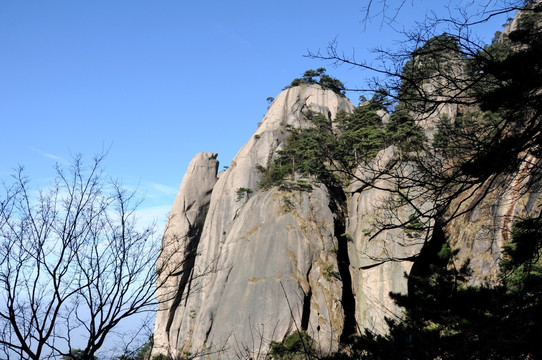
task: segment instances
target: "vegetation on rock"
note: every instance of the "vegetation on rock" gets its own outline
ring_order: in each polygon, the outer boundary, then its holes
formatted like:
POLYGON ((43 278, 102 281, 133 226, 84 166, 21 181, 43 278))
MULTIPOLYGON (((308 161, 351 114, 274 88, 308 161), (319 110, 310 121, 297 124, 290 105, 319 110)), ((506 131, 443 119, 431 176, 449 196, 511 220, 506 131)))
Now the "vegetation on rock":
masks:
POLYGON ((250 197, 250 196, 253 192, 253 190, 249 188, 242 187, 237 189, 236 190, 236 201, 240 201, 244 199, 245 199, 245 203, 250 197))
POLYGON ((303 77, 294 79, 291 83, 287 88, 304 85, 317 84, 321 86, 325 89, 329 89, 340 95, 345 96, 345 86, 341 81, 326 74, 326 68, 319 68, 315 70, 307 70, 303 75, 303 77))
POLYGON ((425 135, 422 129, 416 124, 411 116, 402 108, 397 109, 390 117, 390 122, 386 125, 382 123, 380 112, 384 112, 387 101, 386 96, 379 92, 374 95, 372 99, 361 104, 351 113, 340 111, 334 119, 330 120, 324 114, 308 112, 306 116, 312 126, 305 128, 288 128, 289 134, 284 149, 278 151, 278 155, 267 168, 259 167, 261 174, 259 186, 263 189, 284 184, 287 180, 297 180, 297 176, 312 178, 327 184, 338 184, 350 177, 359 164, 370 162, 380 150, 390 145, 394 145, 406 152, 419 151, 425 140, 425 135))
POLYGON ((307 331, 295 331, 285 337, 282 342, 271 341, 270 348, 269 354, 272 359, 289 360, 302 360, 315 357, 314 340, 305 332, 307 331))

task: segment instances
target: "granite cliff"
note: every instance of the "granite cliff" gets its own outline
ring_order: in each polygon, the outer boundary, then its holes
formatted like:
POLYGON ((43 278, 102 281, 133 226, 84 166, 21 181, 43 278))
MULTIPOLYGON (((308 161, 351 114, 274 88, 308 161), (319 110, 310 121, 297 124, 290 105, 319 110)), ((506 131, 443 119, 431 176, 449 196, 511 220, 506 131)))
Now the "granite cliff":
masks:
MULTIPOLYGON (((287 88, 273 102, 258 129, 236 156, 227 170, 217 174, 218 165, 215 153, 200 153, 193 159, 180 187, 163 240, 165 258, 183 268, 157 292, 161 304, 156 318, 153 354, 206 354, 211 358, 255 358, 265 353, 271 341, 280 341, 295 330, 305 330, 324 352, 336 352, 341 341, 365 328, 381 334, 387 330, 385 317, 400 316, 400 311, 390 297, 389 292, 406 293, 408 284, 405 275, 411 271, 431 234, 419 235, 400 226, 379 229, 379 217, 386 216, 392 178, 382 177, 368 184, 364 179, 389 166, 400 151, 392 146, 380 151, 370 165, 358 167, 356 179, 343 189, 333 189, 315 181, 311 181, 310 190, 275 186, 267 190, 258 189, 259 168, 268 166, 285 144, 289 128, 309 127, 307 113, 319 113, 332 120, 338 111, 353 112, 354 106, 343 96, 316 84, 287 88)), ((460 257, 472 259, 473 281, 480 283, 494 276, 500 255, 500 247, 506 240, 506 233, 511 227, 511 219, 520 214, 531 213, 541 201, 539 192, 519 193, 496 186, 490 189, 480 189, 491 195, 439 230, 454 247, 461 249, 460 257)), ((410 204, 393 208, 393 216, 399 224, 408 220, 412 210, 410 204)), ((433 205, 430 199, 419 200, 417 207, 430 209, 433 205)), ((514 189, 514 182, 529 181, 523 175, 509 184, 514 189)))
MULTIPOLYGON (((461 84, 467 77, 467 66, 458 55, 449 56, 450 38, 442 35, 433 42, 445 42, 444 52, 430 52, 433 62, 414 57, 404 70, 431 76, 418 87, 426 101, 412 103, 423 107, 389 114, 382 109, 376 111, 379 127, 402 131, 403 144, 384 141, 368 161, 356 161, 354 168, 346 172, 329 158, 322 161, 339 172, 340 186, 294 169, 286 182, 261 185, 263 172, 284 155, 292 129, 308 129, 319 126, 336 135, 349 128, 334 119, 370 106, 370 102, 356 107, 341 93, 311 82, 287 88, 273 102, 256 132, 240 150, 227 170, 218 173, 217 153, 197 154, 190 164, 172 208, 163 240, 163 253, 159 260, 180 271, 165 279, 157 294, 160 304, 156 318, 153 354, 229 359, 238 358, 259 358, 265 355, 273 341, 281 341, 289 334, 303 330, 315 343, 320 354, 336 352, 354 335, 368 331, 374 334, 385 334, 389 328, 385 318, 400 319, 403 311, 389 295, 409 293, 408 274, 422 274, 428 267, 428 258, 444 244, 457 251, 452 266, 469 265, 468 285, 496 285, 504 246, 510 242, 514 221, 539 215, 542 199, 539 155, 540 123, 536 102, 523 95, 515 101, 526 99, 517 112, 510 104, 494 101, 494 95, 482 87, 466 101, 461 84), (504 109, 508 112, 503 123, 491 123, 493 114, 504 109), (416 136, 432 146, 415 149, 409 144, 416 136), (448 63, 448 71, 433 76, 432 63, 440 71, 448 63), (485 124, 476 130, 472 134, 468 124, 485 124), (500 151, 510 144, 522 143, 507 152, 500 151), (462 136, 456 139, 442 136, 453 132, 462 136), (472 146, 484 146, 484 152, 471 151, 472 146), (470 101, 473 96, 479 99, 478 105, 470 101), (424 106, 432 102, 436 105, 430 109, 424 106), (446 150, 452 154, 443 161, 446 150), (416 124, 422 135, 409 124, 416 124)), ((509 58, 524 50, 524 59, 531 59, 535 47, 513 45, 509 58)), ((507 28, 496 47, 517 35, 507 28)), ((528 95, 538 102, 539 86, 528 95)), ((517 18, 511 26, 518 28, 517 18)))
POLYGON ((287 89, 277 97, 255 134, 234 158, 229 168, 216 176, 216 155, 206 153, 197 155, 192 162, 181 186, 163 242, 165 248, 180 248, 179 260, 190 264, 181 276, 172 278, 168 287, 157 296, 168 296, 176 288, 175 299, 162 304, 157 316, 154 339, 154 352, 177 353, 216 349, 225 357, 266 349, 268 340, 280 339, 297 328, 310 328, 321 334, 324 346, 334 349, 342 332, 345 316, 342 299, 342 282, 326 274, 337 270, 337 239, 332 198, 325 187, 315 185, 311 192, 279 190, 257 191, 259 174, 258 165, 266 166, 283 146, 287 135, 287 126, 297 127, 310 126, 302 114, 309 110, 325 114, 331 118, 340 110, 350 111, 354 108, 346 98, 315 85, 287 89), (238 200, 237 189, 250 189, 254 192, 238 200), (193 260, 186 261, 186 256, 193 256, 193 260))

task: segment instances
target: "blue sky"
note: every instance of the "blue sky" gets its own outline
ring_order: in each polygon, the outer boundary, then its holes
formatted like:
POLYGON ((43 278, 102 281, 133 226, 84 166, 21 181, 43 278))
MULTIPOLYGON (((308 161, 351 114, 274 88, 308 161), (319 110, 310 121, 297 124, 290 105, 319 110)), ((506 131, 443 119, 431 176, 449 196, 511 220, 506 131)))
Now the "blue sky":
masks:
MULTIPOLYGON (((370 57, 369 49, 379 46, 394 48, 402 36, 382 23, 378 17, 364 27, 362 23, 364 1, 282 1, 200 1, 162 0, 158 1, 120 0, 75 1, 71 0, 31 1, 0 0, 0 119, 2 138, 0 142, 0 177, 5 180, 14 167, 21 163, 38 186, 44 186, 52 178, 54 162, 68 163, 72 153, 81 153, 89 157, 105 148, 110 150, 105 164, 107 172, 130 187, 138 187, 140 195, 145 197, 142 214, 164 219, 173 201, 188 164, 195 154, 202 151, 218 152, 221 166, 227 165, 256 129, 267 108, 267 97, 274 97, 294 78, 311 68, 326 67, 329 74, 339 78, 349 87, 362 86, 366 75, 348 67, 335 68, 320 61, 304 57, 308 50, 318 50, 337 37, 340 47, 349 52, 355 49, 358 58, 370 57)), ((440 7, 449 1, 407 0, 398 20, 397 28, 409 27, 432 7, 440 7)), ((482 34, 488 42, 504 21, 501 17, 485 27, 482 34)))

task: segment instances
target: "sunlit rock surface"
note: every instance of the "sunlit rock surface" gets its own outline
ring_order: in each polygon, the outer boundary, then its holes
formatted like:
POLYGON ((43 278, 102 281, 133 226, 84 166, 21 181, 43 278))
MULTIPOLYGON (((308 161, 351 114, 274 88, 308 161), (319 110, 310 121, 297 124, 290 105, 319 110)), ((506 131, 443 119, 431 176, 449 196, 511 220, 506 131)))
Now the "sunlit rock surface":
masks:
MULTIPOLYGON (((275 188, 265 192, 257 192, 258 166, 267 166, 284 144, 287 135, 286 126, 301 127, 310 126, 304 114, 317 111, 333 119, 339 110, 352 111, 353 106, 348 99, 317 85, 288 88, 276 98, 253 137, 244 146, 212 187, 210 202, 201 201, 205 217, 192 269, 186 269, 190 274, 188 285, 179 288, 183 295, 176 294, 179 303, 167 302, 159 308, 155 327, 154 352, 175 355, 184 353, 210 353, 212 358, 232 358, 239 354, 248 355, 267 350, 270 340, 280 340, 293 330, 304 328, 313 336, 320 339, 323 347, 335 349, 345 321, 341 301, 342 282, 337 278, 336 240, 333 213, 329 208, 330 196, 324 187, 314 186, 311 192, 285 192, 275 188), (238 199, 237 189, 253 189, 249 196, 238 199)), ((189 222, 176 223, 174 213, 164 239, 164 247, 168 248, 172 233, 180 234, 173 238, 174 243, 190 232, 189 222)), ((177 203, 190 196, 182 185, 172 212, 178 208, 177 203)), ((172 286, 158 290, 158 297, 171 292, 172 286)), ((193 174, 187 174, 191 182, 197 182, 193 174)), ((209 186, 198 192, 207 193, 209 186)))
MULTIPOLYGON (((214 359, 256 358, 267 352, 271 341, 281 341, 288 333, 305 329, 324 353, 337 350, 341 337, 366 329, 378 333, 386 332, 386 317, 397 318, 402 314, 389 296, 390 292, 406 293, 408 286, 406 276, 420 265, 420 255, 430 239, 447 242, 454 248, 459 248, 458 261, 470 260, 473 271, 472 284, 481 284, 495 277, 501 246, 507 242, 514 219, 538 211, 541 202, 540 189, 531 187, 528 167, 537 159, 528 159, 504 187, 493 181, 473 194, 463 194, 456 200, 459 208, 473 204, 482 192, 489 195, 471 210, 441 227, 428 218, 421 220, 429 231, 408 230, 401 225, 416 214, 413 206, 430 216, 435 206, 427 190, 411 188, 412 195, 419 191, 415 203, 393 207, 395 181, 384 174, 391 169, 408 177, 411 173, 411 163, 396 161, 401 152, 393 146, 382 150, 370 164, 361 164, 345 189, 330 189, 313 181, 311 191, 287 191, 277 187, 264 191, 258 189, 259 167, 267 167, 282 148, 288 135, 287 127, 310 127, 306 114, 314 111, 333 119, 340 109, 351 113, 353 106, 348 99, 318 85, 285 89, 274 101, 257 130, 232 161, 230 167, 217 177, 216 153, 199 153, 189 166, 174 204, 163 240, 163 252, 157 264, 177 271, 156 293, 161 303, 156 318, 153 354, 182 355, 188 353, 214 359)), ((429 138, 434 131, 439 113, 423 119, 422 123, 429 138)), ((440 112, 454 119, 457 109, 441 108, 440 112)), ((381 112, 383 123, 389 121, 389 115, 381 112)))

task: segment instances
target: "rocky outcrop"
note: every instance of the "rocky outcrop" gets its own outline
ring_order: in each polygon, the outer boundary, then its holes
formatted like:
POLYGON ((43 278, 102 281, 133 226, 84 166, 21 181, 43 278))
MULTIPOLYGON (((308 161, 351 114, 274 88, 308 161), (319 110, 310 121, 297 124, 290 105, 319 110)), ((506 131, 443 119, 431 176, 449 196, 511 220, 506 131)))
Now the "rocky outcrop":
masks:
POLYGON ((191 283, 196 275, 195 270, 196 257, 203 227, 209 206, 211 193, 217 179, 218 162, 216 153, 200 153, 193 158, 184 177, 170 213, 163 239, 161 254, 158 260, 157 269, 159 273, 158 282, 159 291, 157 295, 159 306, 156 318, 156 326, 154 336, 155 352, 168 352, 168 346, 161 347, 160 344, 166 344, 170 333, 175 333, 180 328, 182 320, 176 315, 178 310, 183 308, 183 300, 187 299, 191 291, 191 283))
MULTIPOLYGON (((350 112, 354 108, 346 98, 317 85, 288 88, 276 98, 256 132, 234 158, 230 167, 217 178, 216 153, 198 154, 191 163, 175 201, 163 240, 163 252, 158 263, 159 269, 163 266, 176 276, 163 278, 157 293, 160 304, 156 319, 153 354, 161 353, 176 356, 188 353, 210 358, 256 358, 265 353, 271 341, 280 341, 292 331, 304 330, 315 340, 323 353, 334 351, 351 335, 364 328, 382 334, 387 328, 385 317, 399 317, 402 313, 389 296, 389 292, 406 293, 408 285, 405 275, 416 269, 429 242, 447 241, 454 248, 459 248, 458 261, 470 259, 474 274, 471 280, 474 285, 490 280, 495 275, 502 245, 506 243, 514 219, 537 210, 542 202, 540 192, 532 187, 528 171, 536 159, 528 159, 512 178, 495 176, 474 192, 457 197, 456 209, 470 209, 441 228, 433 219, 431 211, 436 208, 427 189, 409 188, 412 203, 397 206, 395 196, 398 185, 388 170, 392 168, 409 180, 413 170, 407 161, 396 162, 401 153, 395 146, 382 150, 371 163, 359 167, 351 183, 342 189, 312 182, 310 191, 284 190, 277 187, 265 191, 258 189, 259 168, 268 166, 284 146, 289 127, 309 127, 308 114, 318 112, 332 119, 339 110, 350 112), (424 231, 404 226, 415 214, 424 225, 424 231)), ((426 122, 426 132, 431 135, 436 126, 426 122)), ((452 117, 456 110, 440 109, 452 117)), ((387 114, 382 113, 383 122, 388 120, 387 114)))
MULTIPOLYGON (((190 272, 189 290, 182 289, 182 280, 178 286, 183 293, 174 297, 183 301, 166 303, 159 308, 155 327, 154 352, 174 355, 199 352, 212 353, 212 357, 232 358, 238 355, 249 355, 266 350, 271 340, 279 340, 296 329, 306 329, 315 339, 321 339, 321 346, 332 350, 336 348, 345 320, 342 298, 343 294, 337 255, 337 239, 333 201, 327 188, 316 186, 309 192, 283 192, 278 189, 256 193, 260 166, 267 166, 284 144, 287 133, 286 127, 309 127, 305 114, 318 111, 332 119, 339 110, 352 111, 353 105, 344 97, 315 85, 287 89, 277 97, 254 135, 239 152, 227 170, 221 174, 212 191, 205 217, 197 243, 196 256, 191 268, 186 268, 183 272, 190 272), (238 189, 251 189, 255 195, 245 192, 246 197, 238 198, 238 189)), ((174 216, 170 222, 170 228, 176 227, 176 231, 167 230, 163 240, 164 248, 177 247, 178 240, 190 232, 190 221, 175 223, 174 216)), ((176 203, 189 196, 182 185, 176 203)), ((158 298, 172 291, 170 286, 158 290, 158 298)))

